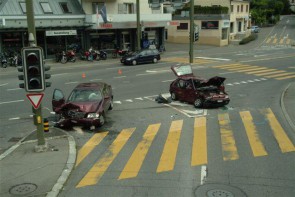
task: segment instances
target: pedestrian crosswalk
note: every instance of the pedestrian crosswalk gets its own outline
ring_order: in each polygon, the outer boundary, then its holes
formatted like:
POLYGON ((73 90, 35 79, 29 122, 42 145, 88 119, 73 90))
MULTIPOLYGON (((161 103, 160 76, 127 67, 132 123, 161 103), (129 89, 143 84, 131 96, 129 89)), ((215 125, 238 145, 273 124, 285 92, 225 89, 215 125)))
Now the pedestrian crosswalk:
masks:
POLYGON ((279 36, 275 34, 276 35, 272 35, 266 38, 263 44, 263 46, 291 46, 292 42, 295 42, 287 36, 279 36))
MULTIPOLYGON (((162 61, 166 62, 170 62, 185 63, 189 63, 189 57, 169 57, 165 58, 162 58, 162 61)), ((211 59, 197 58, 196 58, 193 60, 195 64, 208 64, 210 63, 217 62, 211 59)))
POLYGON ((177 157, 182 156, 183 152, 179 151, 183 146, 188 147, 192 151, 184 153, 191 156, 189 164, 191 167, 195 166, 206 165, 211 162, 216 162, 216 158, 211 158, 207 155, 221 154, 221 162, 228 162, 247 157, 247 159, 254 159, 257 157, 270 156, 278 154, 295 154, 295 149, 294 142, 289 138, 287 133, 279 122, 274 113, 270 108, 263 108, 261 109, 248 109, 237 111, 216 111, 216 118, 200 117, 196 117, 192 119, 174 119, 170 122, 149 124, 146 128, 142 126, 122 129, 115 137, 109 131, 101 132, 94 134, 92 138, 88 140, 78 152, 76 164, 76 168, 83 164, 84 160, 88 165, 86 158, 91 154, 96 154, 94 148, 99 148, 101 143, 112 138, 113 140, 102 155, 98 156, 94 164, 82 177, 77 183, 76 188, 95 185, 102 181, 104 176, 112 166, 112 164, 116 166, 116 170, 111 170, 112 176, 116 176, 118 181, 136 178, 142 171, 146 172, 144 164, 146 160, 154 162, 156 166, 153 173, 156 174, 166 172, 173 172, 177 166, 177 157), (124 158, 123 162, 118 158, 124 150, 124 158), (209 143, 219 139, 220 143, 211 144, 209 143), (190 142, 182 140, 182 138, 191 139, 190 142), (135 144, 131 150, 129 144, 135 144), (260 122, 265 122, 262 128, 260 122), (243 154, 246 150, 250 154, 243 154), (246 137, 245 141, 240 139, 246 137), (156 150, 153 146, 157 146, 156 150))
POLYGON ((237 63, 239 64, 230 64, 214 66, 212 67, 216 68, 226 70, 234 72, 238 72, 243 73, 254 75, 261 77, 268 78, 272 78, 277 80, 281 80, 295 78, 295 72, 288 72, 283 70, 275 69, 270 68, 266 67, 255 66, 251 65, 241 64, 237 63))

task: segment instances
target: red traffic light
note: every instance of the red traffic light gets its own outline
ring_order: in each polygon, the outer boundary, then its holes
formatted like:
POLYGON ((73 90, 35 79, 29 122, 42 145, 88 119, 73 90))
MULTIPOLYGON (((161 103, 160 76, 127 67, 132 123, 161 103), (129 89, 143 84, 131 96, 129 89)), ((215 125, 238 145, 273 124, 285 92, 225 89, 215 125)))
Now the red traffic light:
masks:
POLYGON ((36 64, 40 63, 39 62, 39 59, 37 55, 38 54, 31 52, 33 53, 29 53, 26 58, 27 58, 27 63, 31 65, 36 64))

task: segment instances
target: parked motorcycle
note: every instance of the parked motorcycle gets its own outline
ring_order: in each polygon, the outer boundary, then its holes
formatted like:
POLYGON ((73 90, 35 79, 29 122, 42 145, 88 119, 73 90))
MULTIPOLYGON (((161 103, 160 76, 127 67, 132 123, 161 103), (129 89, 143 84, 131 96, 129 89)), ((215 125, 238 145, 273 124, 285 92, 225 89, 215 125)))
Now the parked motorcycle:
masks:
POLYGON ((117 48, 112 54, 113 59, 114 58, 117 58, 119 54, 120 57, 122 57, 130 53, 130 50, 128 49, 121 49, 117 48))
POLYGON ((66 52, 64 51, 58 51, 55 55, 56 58, 56 62, 60 62, 64 64, 65 63, 67 62, 66 52))
POLYGON ((76 61, 76 57, 75 50, 68 50, 66 54, 67 61, 74 62, 76 61))
POLYGON ((102 50, 100 50, 98 56, 99 57, 95 59, 100 60, 106 60, 107 58, 107 52, 106 52, 102 50))
POLYGON ((6 68, 8 65, 7 59, 4 53, 1 53, 0 55, 1 63, 1 67, 6 68))

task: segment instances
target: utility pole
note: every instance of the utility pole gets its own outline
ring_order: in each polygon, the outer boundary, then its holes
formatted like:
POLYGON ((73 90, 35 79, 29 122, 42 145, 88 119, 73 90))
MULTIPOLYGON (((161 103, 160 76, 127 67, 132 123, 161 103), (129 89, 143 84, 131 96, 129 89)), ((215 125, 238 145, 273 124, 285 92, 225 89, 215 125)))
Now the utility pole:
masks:
MULTIPOLYGON (((45 140, 43 130, 43 124, 42 111, 42 107, 41 103, 37 109, 34 109, 32 106, 32 111, 35 113, 34 118, 34 122, 37 128, 37 141, 38 139, 37 146, 35 147, 35 151, 38 152, 39 152, 47 150, 47 146, 45 140)), ((26 11, 27 19, 28 31, 29 41, 30 47, 34 47, 37 46, 36 34, 35 25, 34 13, 33 4, 33 0, 26 0, 26 11)))
POLYGON ((189 52, 190 57, 189 62, 192 63, 193 63, 194 57, 194 44, 193 46, 194 42, 194 0, 190 0, 190 38, 189 45, 190 43, 189 47, 190 51, 189 52))
POLYGON ((140 16, 140 7, 139 2, 141 1, 137 0, 136 1, 136 10, 137 14, 136 12, 137 18, 137 50, 140 50, 141 46, 140 48, 141 35, 141 31, 140 16))

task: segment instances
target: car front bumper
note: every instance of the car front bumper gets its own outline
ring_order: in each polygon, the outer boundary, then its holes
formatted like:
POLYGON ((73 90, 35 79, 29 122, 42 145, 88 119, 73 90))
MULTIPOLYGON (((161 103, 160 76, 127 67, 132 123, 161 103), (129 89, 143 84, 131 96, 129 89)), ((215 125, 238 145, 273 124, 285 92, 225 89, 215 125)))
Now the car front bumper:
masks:
POLYGON ((227 105, 230 101, 230 99, 208 99, 204 101, 204 105, 211 106, 222 106, 227 105))
POLYGON ((92 119, 94 118, 90 118, 74 119, 64 119, 62 118, 58 123, 57 121, 57 126, 62 127, 66 127, 66 128, 74 126, 84 126, 89 127, 93 126, 97 127, 101 125, 100 123, 100 119, 98 118, 92 119))

